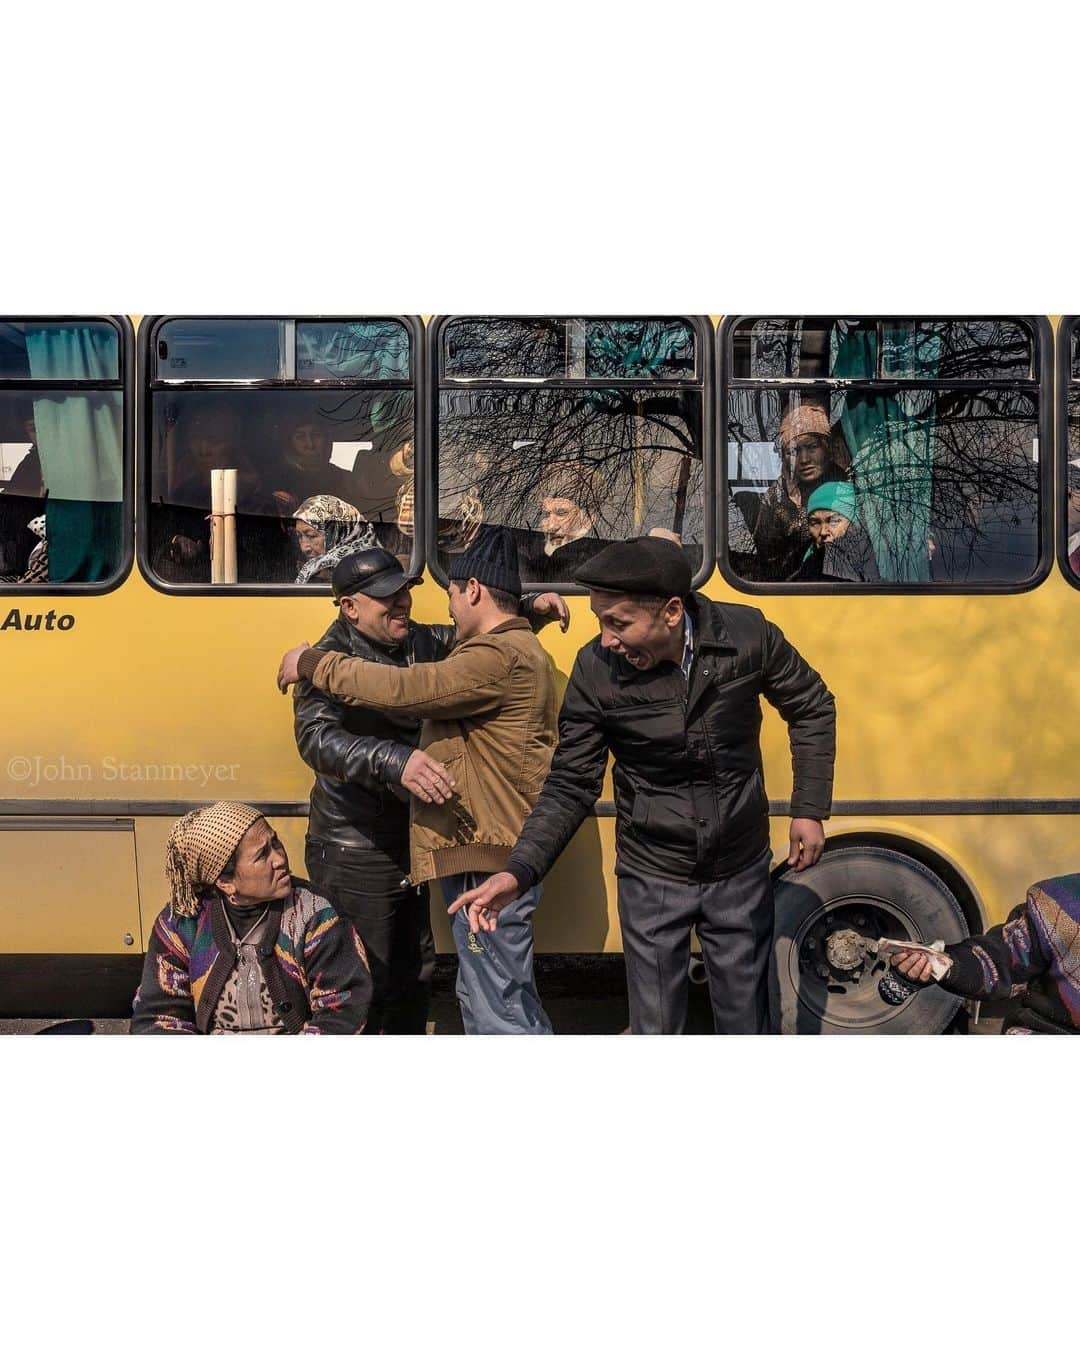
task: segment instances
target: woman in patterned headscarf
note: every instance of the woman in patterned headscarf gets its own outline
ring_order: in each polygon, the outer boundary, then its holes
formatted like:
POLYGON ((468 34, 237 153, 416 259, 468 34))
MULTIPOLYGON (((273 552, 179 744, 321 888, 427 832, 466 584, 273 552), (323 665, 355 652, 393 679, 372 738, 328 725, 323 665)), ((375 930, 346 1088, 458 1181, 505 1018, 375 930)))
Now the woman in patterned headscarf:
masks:
POLYGON ((328 580, 336 564, 347 554, 357 550, 377 546, 378 542, 374 528, 355 507, 340 498, 327 494, 318 494, 305 500, 292 515, 296 521, 295 532, 300 551, 305 560, 296 578, 297 584, 328 580))
POLYGON ((191 812, 175 823, 167 841, 165 871, 171 898, 154 925, 133 1010, 131 1033, 246 1034, 358 1034, 365 1025, 372 989, 365 951, 351 924, 338 916, 327 900, 290 875, 287 853, 266 818, 258 809, 241 803, 220 802, 191 812))
POLYGON ((23 574, 0 576, 0 582, 8 584, 43 583, 49 581, 48 548, 46 526, 46 516, 42 514, 29 521, 27 527, 40 541, 32 550, 29 556, 27 568, 23 574))

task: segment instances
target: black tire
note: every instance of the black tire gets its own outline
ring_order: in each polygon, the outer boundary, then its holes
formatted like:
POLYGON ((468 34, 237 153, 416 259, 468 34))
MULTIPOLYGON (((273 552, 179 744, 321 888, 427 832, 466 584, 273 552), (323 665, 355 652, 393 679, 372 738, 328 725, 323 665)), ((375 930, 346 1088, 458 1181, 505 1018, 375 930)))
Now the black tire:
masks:
POLYGON ((817 954, 824 950, 820 935, 840 926, 871 935, 904 938, 926 943, 942 937, 947 944, 967 937, 969 929, 957 899, 939 878, 915 860, 886 848, 862 846, 831 850, 813 867, 802 873, 786 872, 775 881, 775 935, 770 991, 774 1027, 785 1034, 939 1034, 946 1030, 958 1011, 960 1000, 931 983, 897 1006, 889 1005, 877 989, 885 964, 868 960, 856 983, 846 973, 838 977, 830 962, 817 954))

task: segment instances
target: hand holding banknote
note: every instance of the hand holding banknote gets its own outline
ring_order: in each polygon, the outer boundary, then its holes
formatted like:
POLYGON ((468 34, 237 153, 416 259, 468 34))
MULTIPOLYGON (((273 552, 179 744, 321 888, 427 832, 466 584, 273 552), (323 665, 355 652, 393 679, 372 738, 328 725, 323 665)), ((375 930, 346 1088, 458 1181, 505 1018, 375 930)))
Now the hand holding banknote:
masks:
POLYGON ((939 940, 929 946, 883 938, 875 944, 877 953, 890 959, 892 965, 906 978, 913 981, 924 982, 941 979, 952 967, 952 959, 944 954, 944 942, 939 940))

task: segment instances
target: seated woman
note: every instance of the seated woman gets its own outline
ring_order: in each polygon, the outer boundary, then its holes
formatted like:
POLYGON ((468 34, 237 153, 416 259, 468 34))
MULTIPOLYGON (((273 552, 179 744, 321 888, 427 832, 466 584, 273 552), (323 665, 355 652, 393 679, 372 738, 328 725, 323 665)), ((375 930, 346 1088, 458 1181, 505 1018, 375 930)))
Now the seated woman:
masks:
POLYGON ((852 484, 841 481, 834 481, 822 485, 811 494, 807 502, 808 529, 811 541, 800 567, 792 579, 798 581, 825 581, 878 582, 880 577, 869 536, 857 519, 856 494, 852 484))
MULTIPOLYGON (((1080 1033, 1080 873, 1039 881, 1029 889, 1025 902, 1012 910, 1006 922, 982 934, 943 948, 948 970, 936 978, 944 990, 972 999, 1010 999, 1011 1006, 1002 1026, 1003 1034, 1080 1033)), ((915 952, 894 954, 890 960, 908 983, 927 983, 931 978, 931 957, 915 952)))
POLYGON ((303 561, 296 579, 297 584, 328 582, 335 566, 347 553, 376 546, 378 542, 373 527, 354 506, 335 496, 320 494, 307 498, 293 514, 296 524, 294 533, 303 561))
POLYGON ((173 826, 166 847, 166 872, 171 899, 154 924, 133 1009, 130 1033, 240 1034, 359 1034, 364 1028, 373 986, 364 949, 351 923, 339 917, 328 901, 290 874, 287 854, 262 812, 242 803, 220 802, 188 813, 173 826))

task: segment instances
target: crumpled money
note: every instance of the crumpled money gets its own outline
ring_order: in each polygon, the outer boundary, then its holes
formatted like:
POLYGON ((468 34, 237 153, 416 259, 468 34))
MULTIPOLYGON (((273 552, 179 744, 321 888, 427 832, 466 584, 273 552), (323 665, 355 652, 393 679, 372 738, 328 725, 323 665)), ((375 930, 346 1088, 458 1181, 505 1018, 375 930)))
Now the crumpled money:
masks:
POLYGON ((875 941, 871 940, 867 942, 868 949, 888 959, 895 954, 917 953, 927 956, 930 961, 931 974, 935 980, 942 978, 951 968, 952 960, 944 955, 944 941, 940 939, 929 945, 925 945, 912 942, 882 938, 875 941))

